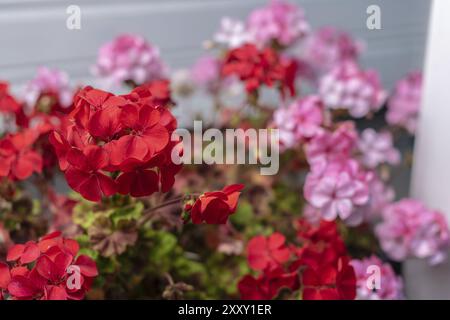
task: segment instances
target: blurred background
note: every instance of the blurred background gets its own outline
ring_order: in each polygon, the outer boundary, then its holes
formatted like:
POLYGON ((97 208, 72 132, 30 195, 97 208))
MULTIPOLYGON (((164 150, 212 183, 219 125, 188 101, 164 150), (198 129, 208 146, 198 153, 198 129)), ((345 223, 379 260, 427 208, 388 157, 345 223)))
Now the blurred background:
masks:
MULTIPOLYGON (((243 19, 252 9, 266 4, 265 0, 79 0, 0 0, 0 79, 8 79, 15 87, 35 76, 37 66, 55 67, 66 71, 74 82, 90 82, 90 66, 95 63, 98 48, 119 34, 127 32, 140 34, 155 45, 160 47, 162 56, 172 69, 190 66, 203 52, 202 44, 204 40, 209 39, 218 28, 221 17, 228 16, 243 19), (71 5, 78 5, 81 9, 81 30, 70 30, 66 28, 67 8, 71 5)), ((291 2, 299 4, 305 9, 307 19, 313 28, 329 25, 348 31, 356 38, 365 41, 367 48, 362 57, 362 65, 376 69, 380 72, 384 87, 389 88, 406 73, 415 69, 421 69, 423 62, 429 11, 431 1, 421 0, 291 0, 291 2), (370 30, 366 27, 367 7, 373 4, 381 6, 382 30, 370 30)))

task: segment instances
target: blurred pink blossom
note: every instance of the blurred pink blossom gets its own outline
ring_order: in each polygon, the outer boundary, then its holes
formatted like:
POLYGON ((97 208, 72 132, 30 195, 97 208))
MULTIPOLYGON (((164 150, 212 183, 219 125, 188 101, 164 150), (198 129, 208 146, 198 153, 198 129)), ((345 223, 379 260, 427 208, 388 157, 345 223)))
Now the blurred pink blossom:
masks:
POLYGON ((303 10, 296 5, 280 0, 273 0, 268 4, 261 8, 256 9, 251 12, 247 20, 247 28, 254 38, 255 42, 261 46, 270 45, 273 40, 277 41, 280 45, 287 46, 291 45, 298 40, 304 38, 309 31, 310 28, 308 23, 305 18, 303 10))
POLYGON ((380 220, 381 214, 385 207, 392 203, 395 197, 395 192, 393 188, 387 185, 373 172, 373 176, 369 183, 369 200, 367 204, 363 206, 358 207, 350 217, 344 221, 346 225, 351 226, 357 226, 364 222, 367 223, 372 224, 380 220))
POLYGON ((379 110, 384 102, 386 97, 386 92, 382 89, 377 71, 371 70, 363 71, 354 61, 346 61, 337 65, 328 73, 321 78, 319 85, 319 93, 327 107, 331 109, 345 109, 352 117, 359 118, 366 116, 369 112, 379 110))
POLYGON ((273 125, 279 129, 280 138, 280 142, 283 148, 291 148, 301 142, 312 138, 323 130, 321 126, 324 120, 323 110, 324 111, 323 104, 319 97, 314 95, 311 95, 293 102, 286 108, 281 107, 274 112, 273 119, 273 125))
POLYGON ((386 120, 389 124, 403 127, 411 133, 414 133, 416 129, 418 116, 419 114, 421 101, 422 81, 422 73, 418 71, 409 74, 397 83, 394 91, 388 101, 388 107, 386 115, 386 120))
POLYGON ((361 153, 361 160, 363 164, 369 168, 375 168, 379 165, 385 163, 393 165, 399 164, 400 160, 400 153, 393 145, 393 139, 391 134, 387 131, 378 133, 372 128, 366 128, 361 134, 361 136, 358 142, 358 148, 361 153))
POLYGON ((35 78, 31 80, 25 85, 23 97, 26 105, 26 112, 31 113, 41 95, 46 94, 58 96, 61 107, 66 108, 72 104, 73 92, 69 84, 69 78, 66 73, 56 69, 52 69, 45 67, 39 67, 35 78))
POLYGON ((319 72, 328 72, 336 65, 344 61, 349 60, 357 61, 359 55, 363 49, 364 45, 360 42, 356 41, 347 33, 332 27, 322 27, 311 34, 309 38, 306 40, 304 50, 304 58, 313 68, 319 72))
POLYGON ((311 172, 307 175, 304 190, 305 199, 315 208, 320 210, 322 218, 329 221, 335 220, 338 217, 344 220, 350 218, 359 207, 366 205, 369 201, 369 183, 373 176, 371 172, 367 172, 362 169, 358 162, 352 159, 341 159, 328 162, 324 160, 316 162, 311 168, 311 172))
POLYGON ((308 162, 312 164, 318 160, 331 161, 335 159, 346 158, 350 157, 356 145, 358 135, 353 122, 342 122, 334 131, 322 130, 309 141, 306 146, 306 154, 308 162))
POLYGON ((206 88, 210 89, 217 85, 217 82, 219 78, 220 72, 220 67, 219 62, 217 58, 210 56, 206 55, 199 58, 196 62, 191 69, 191 77, 194 82, 197 86, 206 88))
POLYGON ((383 263, 377 256, 373 255, 370 257, 359 260, 357 259, 352 260, 351 264, 354 268, 357 281, 357 300, 400 300, 404 298, 403 291, 403 283, 402 278, 396 275, 390 264, 383 263), (379 288, 376 288, 377 283, 372 281, 378 274, 380 277, 379 288), (373 271, 378 268, 379 272, 373 271))
POLYGON ((119 85, 126 81, 132 81, 139 85, 154 80, 164 78, 166 74, 167 69, 160 57, 159 49, 146 41, 143 37, 130 34, 124 34, 105 44, 100 48, 97 60, 97 64, 93 67, 93 74, 105 80, 111 85, 119 85))
POLYGON ((427 259, 432 266, 445 260, 446 256, 446 252, 450 243, 450 237, 448 227, 445 218, 440 212, 426 208, 422 202, 412 199, 405 199, 387 206, 382 213, 382 222, 375 227, 376 234, 380 242, 382 249, 388 254, 390 258, 396 261, 403 261, 409 257, 413 257, 427 259))
POLYGON ((225 46, 231 49, 239 47, 246 43, 253 43, 253 38, 246 28, 243 22, 227 17, 222 17, 220 24, 220 28, 215 34, 213 40, 217 43, 225 46))

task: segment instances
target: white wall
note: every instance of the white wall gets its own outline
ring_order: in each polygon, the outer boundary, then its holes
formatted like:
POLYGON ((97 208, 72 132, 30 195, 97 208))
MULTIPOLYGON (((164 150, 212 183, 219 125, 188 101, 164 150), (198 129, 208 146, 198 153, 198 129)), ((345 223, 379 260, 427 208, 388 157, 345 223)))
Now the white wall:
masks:
MULTIPOLYGON (((265 0, 0 0, 0 79, 6 79, 18 85, 33 76, 37 66, 44 65, 61 68, 67 71, 73 79, 86 79, 89 75, 89 66, 94 63, 97 49, 101 44, 122 32, 138 32, 160 47, 163 55, 172 67, 189 66, 202 51, 201 42, 209 37, 217 27, 220 17, 227 15, 243 18, 252 9, 266 2, 265 0), (66 29, 66 7, 72 4, 80 5, 82 12, 82 29, 77 32, 66 29)), ((301 4, 305 9, 309 20, 313 26, 331 25, 343 28, 366 41, 368 45, 368 52, 364 59, 364 64, 380 69, 385 86, 390 86, 407 71, 421 67, 423 56, 429 5, 428 0, 290 0, 301 4), (382 31, 371 31, 366 28, 366 7, 371 4, 379 4, 382 10, 382 31)))
MULTIPOLYGON (((411 192, 414 197, 423 201, 428 206, 442 211, 450 224, 450 128, 449 124, 450 114, 450 93, 448 79, 450 72, 450 43, 443 39, 448 39, 450 32, 450 21, 447 16, 450 9, 450 0, 434 0, 429 32, 429 39, 425 67, 424 89, 420 122, 417 135, 415 150, 411 192)), ((418 299, 450 299, 450 261, 436 267, 430 267, 424 260, 411 260, 406 263, 404 267, 408 297, 418 299)))

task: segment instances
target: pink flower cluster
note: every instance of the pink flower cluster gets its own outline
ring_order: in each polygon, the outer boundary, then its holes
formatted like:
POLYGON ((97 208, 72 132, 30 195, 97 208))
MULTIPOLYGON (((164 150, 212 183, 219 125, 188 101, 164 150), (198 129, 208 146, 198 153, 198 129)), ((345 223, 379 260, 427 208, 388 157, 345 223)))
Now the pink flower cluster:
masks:
POLYGON ((313 137, 306 146, 306 155, 309 163, 312 164, 319 160, 332 161, 338 159, 351 157, 357 142, 358 134, 352 122, 343 122, 333 131, 323 130, 313 137))
POLYGON ((328 162, 324 160, 317 161, 312 165, 311 172, 307 175, 304 190, 304 196, 311 206, 319 210, 323 219, 329 221, 335 220, 338 217, 345 221, 354 219, 353 215, 360 215, 359 209, 369 203, 369 184, 374 175, 370 172, 364 171, 361 167, 358 162, 350 158, 341 158, 328 162))
POLYGON ((125 34, 119 36, 112 41, 105 44, 100 48, 97 63, 93 68, 93 74, 104 79, 111 85, 119 85, 126 81, 133 81, 135 84, 140 85, 150 81, 164 78, 166 73, 166 65, 161 61, 159 50, 146 41, 143 37, 129 34, 125 34))
POLYGON ((68 108, 72 105, 73 91, 70 87, 68 75, 66 73, 56 69, 52 69, 45 67, 40 67, 35 78, 28 82, 25 88, 23 97, 26 104, 26 111, 28 114, 33 112, 36 105, 41 96, 45 95, 48 96, 54 96, 57 98, 59 105, 63 108, 68 108))
POLYGON ((450 233, 445 218, 440 212, 426 208, 424 204, 419 201, 412 199, 404 199, 386 207, 382 214, 382 222, 376 226, 375 232, 380 242, 382 249, 388 254, 390 258, 396 261, 402 261, 409 257, 413 257, 427 259, 432 266, 445 260, 446 256, 446 252, 449 247, 450 241, 450 233))
POLYGON ((409 74, 397 83, 394 91, 388 101, 388 108, 386 116, 386 121, 390 124, 399 126, 405 128, 411 133, 415 132, 417 124, 417 119, 419 114, 421 101, 422 81, 422 73, 418 71, 409 74))
POLYGON ((304 53, 303 51, 304 58, 317 72, 329 72, 335 65, 348 60, 356 61, 363 48, 362 43, 356 41, 347 33, 332 27, 323 27, 312 33, 305 43, 304 53))
POLYGON ((359 260, 356 259, 351 261, 351 264, 354 268, 357 280, 357 295, 356 299, 361 300, 398 300, 404 298, 403 291, 403 282, 401 278, 396 275, 390 264, 384 263, 376 256, 373 255, 370 257, 359 260), (379 282, 373 281, 378 274, 380 277, 379 282))
POLYGON ((193 66, 190 71, 190 75, 193 81, 197 86, 205 88, 209 90, 213 89, 216 86, 220 76, 220 64, 218 59, 208 55, 206 55, 199 58, 193 66))
POLYGON ((319 85, 319 93, 327 107, 331 109, 345 109, 352 117, 359 118, 363 117, 370 113, 379 110, 386 98, 386 93, 381 87, 379 77, 377 72, 373 70, 363 71, 354 61, 346 61, 337 65, 328 73, 321 78, 319 85))
POLYGON ((264 46, 270 44, 274 41, 283 46, 287 46, 291 45, 298 40, 304 38, 309 31, 309 25, 305 18, 303 10, 297 6, 280 0, 272 0, 269 4, 261 8, 256 9, 252 11, 247 20, 247 25, 248 31, 253 37, 255 42, 259 45, 264 46))
POLYGON ((312 95, 292 102, 287 108, 280 108, 275 111, 273 117, 273 126, 279 129, 281 146, 284 148, 291 148, 301 142, 311 139, 323 130, 321 126, 324 120, 324 107, 322 102, 318 96, 312 95))
POLYGON ((391 134, 387 131, 378 133, 372 128, 366 128, 361 134, 361 136, 358 142, 358 148, 361 153, 361 162, 369 168, 375 168, 379 165, 385 163, 392 165, 397 165, 400 161, 400 153, 393 145, 393 139, 391 134))
POLYGON ((219 30, 215 33, 214 38, 214 42, 220 45, 233 49, 241 46, 247 43, 254 43, 253 38, 246 28, 245 24, 241 21, 232 18, 226 17, 222 17, 219 30))

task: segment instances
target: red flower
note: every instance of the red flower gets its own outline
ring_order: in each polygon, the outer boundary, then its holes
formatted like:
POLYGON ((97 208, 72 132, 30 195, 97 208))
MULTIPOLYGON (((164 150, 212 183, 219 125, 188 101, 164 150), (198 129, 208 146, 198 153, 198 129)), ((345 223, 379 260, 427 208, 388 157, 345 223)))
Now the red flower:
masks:
POLYGON ((70 186, 88 200, 98 201, 104 196, 109 196, 116 193, 129 194, 135 197, 147 196, 157 191, 167 192, 173 185, 175 175, 181 167, 173 164, 171 160, 171 153, 176 143, 168 140, 177 126, 175 119, 168 109, 160 105, 164 101, 163 97, 156 98, 160 93, 157 87, 164 84, 156 84, 136 88, 131 94, 119 96, 89 87, 84 88, 76 95, 74 103, 75 108, 69 116, 70 124, 58 132, 51 133, 50 140, 58 157, 61 170, 65 171, 67 180, 70 186))
POLYGON ((9 89, 9 83, 0 81, 0 111, 5 112, 15 113, 21 109, 21 106, 19 102, 10 94, 9 89))
POLYGON ((169 134, 167 129, 159 123, 160 119, 160 112, 149 106, 138 107, 137 105, 130 104, 123 107, 120 114, 120 121, 124 129, 130 132, 130 134, 124 135, 116 141, 110 150, 111 158, 111 164, 115 166, 125 165, 127 161, 148 161, 158 152, 164 149, 167 145, 169 141, 169 134))
POLYGON ((298 265, 307 265, 314 268, 318 268, 324 265, 336 265, 340 257, 347 255, 347 251, 344 243, 339 234, 336 223, 334 221, 330 222, 322 220, 318 226, 314 226, 302 219, 298 224, 298 236, 305 245, 296 252, 300 259, 295 263, 298 265))
POLYGON ((248 252, 248 260, 250 267, 256 270, 272 269, 281 265, 289 260, 291 253, 290 249, 285 246, 285 237, 279 233, 274 233, 268 237, 260 236, 256 236, 249 241, 247 250, 248 252))
POLYGON ((6 296, 15 299, 45 299, 51 300, 82 299, 92 283, 93 278, 98 275, 96 264, 91 258, 81 255, 76 258, 79 249, 77 241, 63 238, 60 232, 54 232, 44 237, 37 243, 30 241, 23 245, 19 244, 14 246, 9 250, 7 260, 16 262, 15 266, 10 269, 8 265, 0 262, 0 293, 2 297, 6 296), (79 283, 70 283, 70 270, 77 273, 79 269, 79 283))
POLYGON ((279 292, 282 288, 288 288, 294 290, 298 285, 298 277, 296 273, 286 273, 282 268, 275 268, 277 269, 267 270, 257 278, 249 275, 244 276, 238 283, 238 288, 242 299, 249 300, 270 300, 277 296, 279 292))
POLYGON ((135 99, 141 101, 145 104, 155 107, 164 107, 169 106, 173 104, 171 97, 170 84, 168 80, 155 80, 151 82, 137 87, 127 97, 131 100, 135 99))
POLYGON ((295 64, 288 61, 283 61, 278 55, 276 51, 271 48, 266 48, 259 50, 254 44, 246 44, 238 48, 232 50, 226 55, 222 69, 222 75, 225 76, 235 75, 245 82, 247 92, 251 93, 258 89, 263 84, 272 87, 275 83, 279 83, 282 93, 286 87, 293 93, 293 83, 296 69, 295 64))
POLYGON ((10 179, 17 180, 23 180, 31 176, 35 172, 40 173, 42 170, 43 161, 41 155, 30 148, 36 140, 39 134, 36 130, 28 129, 13 135, 9 135, 0 140, 0 177, 4 177, 8 176, 10 179))
POLYGON ((304 271, 302 276, 303 292, 303 299, 308 300, 351 300, 355 298, 356 294, 356 276, 353 268, 349 263, 348 259, 344 257, 339 259, 337 268, 331 265, 322 266, 318 269, 308 268, 304 271))
POLYGON ((240 192, 245 187, 241 184, 236 184, 234 185, 226 186, 221 191, 207 192, 201 195, 195 202, 190 211, 192 220, 193 223, 198 224, 205 222, 208 224, 225 224, 229 216, 235 212, 240 192))
POLYGON ((107 152, 101 147, 93 145, 91 145, 84 148, 83 152, 77 149, 73 148, 69 151, 68 159, 71 166, 66 170, 65 175, 68 183, 73 189, 81 194, 85 198, 92 201, 97 201, 101 200, 102 195, 107 196, 115 194, 117 189, 115 182, 112 178, 102 173, 101 170, 103 169, 109 164, 107 152))

